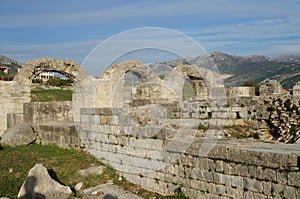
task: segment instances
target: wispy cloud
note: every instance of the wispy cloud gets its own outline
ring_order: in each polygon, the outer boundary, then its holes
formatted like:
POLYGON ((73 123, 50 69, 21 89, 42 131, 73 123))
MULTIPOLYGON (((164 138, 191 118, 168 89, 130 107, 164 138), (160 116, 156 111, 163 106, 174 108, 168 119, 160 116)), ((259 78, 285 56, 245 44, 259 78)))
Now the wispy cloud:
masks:
MULTIPOLYGON (((21 61, 43 57, 51 57, 67 59, 72 59, 80 63, 92 48, 104 39, 103 34, 108 35, 116 33, 129 27, 154 26, 173 28, 183 32, 195 39, 209 51, 216 49, 241 54, 257 54, 274 55, 284 53, 300 53, 299 43, 300 33, 300 14, 298 10, 300 2, 296 0, 269 0, 263 1, 257 0, 249 1, 231 0, 201 1, 197 0, 183 1, 176 0, 172 1, 142 1, 135 0, 116 3, 93 0, 88 3, 77 0, 71 5, 69 1, 45 2, 34 0, 29 0, 19 4, 1 2, 0 13, 0 54, 4 54, 21 61), (51 30, 45 37, 51 37, 50 41, 57 41, 53 43, 35 39, 41 29, 41 34, 51 30), (29 45, 14 45, 18 42, 29 45), (71 38, 72 31, 78 32, 71 38), (12 37, 9 31, 14 31, 12 37), (72 38, 76 38, 76 43, 72 38)), ((157 37, 162 45, 168 43, 174 50, 179 42, 174 39, 157 32, 157 37)), ((134 46, 141 39, 138 34, 136 36, 119 41, 120 47, 128 45, 134 46)), ((109 53, 112 49, 107 48, 105 52, 109 53)))
MULTIPOLYGON (((66 12, 56 12, 55 10, 42 13, 30 13, 22 14, 22 10, 19 14, 14 13, 14 15, 8 14, 0 14, 0 27, 25 27, 71 25, 103 23, 120 20, 137 19, 141 17, 145 20, 153 17, 157 18, 162 17, 190 16, 197 17, 197 20, 202 21, 208 20, 207 21, 218 19, 231 19, 257 17, 293 16, 298 15, 298 10, 293 6, 292 1, 266 1, 262 3, 261 1, 240 1, 236 0, 228 1, 224 0, 210 1, 204 1, 193 0, 189 1, 158 1, 136 2, 127 5, 123 5, 106 8, 101 6, 101 1, 99 1, 98 5, 89 9, 82 8, 82 10, 69 11, 68 8, 66 12)), ((65 2, 61 1, 62 6, 68 6, 65 2)))

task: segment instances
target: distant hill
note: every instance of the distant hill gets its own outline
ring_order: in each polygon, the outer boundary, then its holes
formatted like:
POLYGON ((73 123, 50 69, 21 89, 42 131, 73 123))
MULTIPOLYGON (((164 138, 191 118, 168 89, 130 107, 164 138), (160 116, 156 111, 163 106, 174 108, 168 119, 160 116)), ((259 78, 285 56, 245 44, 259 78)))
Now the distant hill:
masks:
POLYGON ((23 64, 14 60, 11 59, 2 55, 0 55, 0 65, 7 66, 10 70, 9 69, 10 74, 14 74, 13 75, 17 74, 19 68, 21 68, 23 64))
MULTIPOLYGON (((260 83, 269 79, 275 79, 281 82, 284 88, 292 88, 294 84, 300 80, 300 54, 288 55, 281 55, 276 58, 272 58, 264 56, 258 55, 246 56, 232 55, 219 51, 215 51, 197 57, 178 59, 160 63, 151 64, 150 67, 156 72, 161 75, 167 74, 171 69, 180 64, 193 64, 202 67, 209 68, 210 65, 215 64, 222 75, 225 79, 224 80, 225 85, 243 85, 247 81, 256 83, 260 83), (214 63, 210 63, 212 59, 214 63)), ((9 67, 11 74, 16 74, 18 69, 22 67, 23 64, 4 56, 0 55, 0 64, 9 67)))
POLYGON ((282 86, 286 88, 291 88, 298 81, 300 81, 300 55, 281 55, 274 59, 264 56, 259 55, 245 56, 232 55, 219 51, 215 51, 210 53, 202 55, 198 57, 181 59, 173 60, 161 63, 152 64, 151 67, 157 70, 159 66, 170 67, 174 67, 179 64, 193 64, 199 66, 209 68, 210 64, 215 64, 220 72, 224 77, 228 77, 224 81, 225 85, 244 85, 245 82, 248 81, 256 83, 260 83, 268 79, 275 79, 281 82, 282 86), (214 63, 210 63, 209 57, 213 59, 214 63))

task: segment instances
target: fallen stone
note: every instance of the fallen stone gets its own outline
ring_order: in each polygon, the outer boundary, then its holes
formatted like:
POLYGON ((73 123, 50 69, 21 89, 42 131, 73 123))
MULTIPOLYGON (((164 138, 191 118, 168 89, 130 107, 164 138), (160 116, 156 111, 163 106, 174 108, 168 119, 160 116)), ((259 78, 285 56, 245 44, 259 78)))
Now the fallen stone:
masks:
POLYGON ((10 128, 7 131, 6 130, 2 136, 1 141, 0 140, 1 145, 8 145, 12 146, 25 145, 29 144, 33 142, 37 139, 37 136, 30 125, 25 123, 22 123, 14 127, 10 128))
POLYGON ((101 175, 106 167, 101 165, 97 166, 91 167, 90 168, 82 170, 77 171, 81 176, 96 175, 101 175))
POLYGON ((78 191, 82 188, 83 184, 84 183, 80 182, 76 184, 74 188, 75 188, 76 191, 78 191))
POLYGON ((133 199, 142 199, 141 197, 137 195, 124 190, 121 188, 115 185, 108 183, 106 184, 101 185, 91 188, 87 189, 82 191, 82 198, 85 199, 128 199, 128 198, 133 199))
POLYGON ((72 193, 70 187, 62 185, 52 179, 49 174, 46 168, 41 164, 37 164, 30 170, 28 175, 25 180, 18 194, 18 198, 21 199, 35 198, 40 199, 55 199, 59 198, 62 199, 66 199, 70 197, 72 193))

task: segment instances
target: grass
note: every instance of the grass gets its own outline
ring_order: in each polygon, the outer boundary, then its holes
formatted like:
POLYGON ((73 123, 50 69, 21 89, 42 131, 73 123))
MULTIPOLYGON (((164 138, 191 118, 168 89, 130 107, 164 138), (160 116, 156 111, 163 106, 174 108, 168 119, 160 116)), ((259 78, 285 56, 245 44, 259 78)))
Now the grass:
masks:
POLYGON ((72 101, 72 90, 53 89, 51 89, 47 90, 43 89, 36 89, 31 91, 31 101, 36 102, 41 102, 58 101, 72 101))
MULTIPOLYGON (((47 169, 52 170, 56 173, 57 177, 61 183, 70 186, 72 189, 76 184, 82 180, 82 177, 75 172, 78 170, 90 167, 92 165, 98 165, 99 163, 97 160, 86 153, 81 151, 66 149, 62 149, 58 147, 54 146, 45 146, 34 144, 33 145, 13 147, 5 146, 4 149, 0 150, 1 163, 0 164, 0 196, 4 196, 16 198, 19 190, 27 175, 29 170, 36 164, 40 163, 44 165, 47 169), (9 170, 13 171, 10 174, 9 170)), ((90 179, 87 185, 96 185, 99 183, 94 179, 90 179)))
POLYGON ((199 130, 201 130, 205 132, 206 131, 209 129, 208 125, 204 125, 200 123, 199 124, 197 128, 199 130))
MULTIPOLYGON (((123 178, 120 180, 117 172, 112 167, 107 167, 101 175, 92 175, 85 177, 80 176, 76 171, 98 165, 102 164, 92 156, 86 152, 72 149, 63 149, 56 146, 46 146, 36 144, 20 146, 16 147, 4 146, 0 150, 0 197, 8 197, 17 198, 17 195, 30 169, 36 164, 41 163, 52 173, 60 183, 71 187, 72 191, 78 182, 83 182, 83 189, 95 186, 109 182, 112 182, 126 190, 139 195, 144 198, 159 198, 163 199, 172 198, 179 199, 187 198, 180 190, 176 192, 176 196, 168 196, 164 197, 152 192, 147 191, 139 186, 130 183, 123 178)), ((80 197, 80 193, 74 193, 73 197, 80 197)))
POLYGON ((184 84, 182 92, 183 98, 191 97, 195 97, 196 95, 196 93, 193 87, 189 84, 184 84))

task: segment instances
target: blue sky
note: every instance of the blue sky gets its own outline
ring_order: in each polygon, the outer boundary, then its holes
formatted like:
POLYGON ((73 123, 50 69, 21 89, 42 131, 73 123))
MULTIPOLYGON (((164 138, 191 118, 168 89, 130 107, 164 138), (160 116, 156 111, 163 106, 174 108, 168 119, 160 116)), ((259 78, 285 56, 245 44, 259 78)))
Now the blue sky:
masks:
POLYGON ((174 0, 170 1, 164 0, 149 0, 145 1, 129 0, 120 1, 104 0, 91 0, 87 1, 79 0, 1 0, 0 9, 0 53, 16 60, 24 62, 35 58, 50 57, 61 59, 71 59, 81 64, 86 56, 97 44, 113 35, 133 28, 158 27, 173 29, 189 36, 198 42, 208 51, 220 50, 228 53, 244 55, 259 54, 270 56, 276 56, 280 54, 289 54, 300 53, 300 0, 254 0, 250 1, 236 0, 190 0, 184 1, 174 0))

